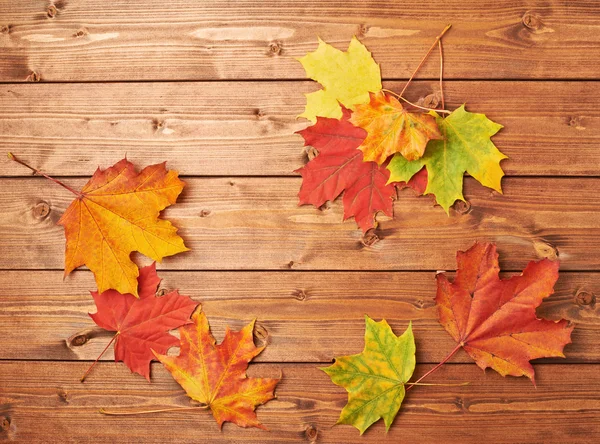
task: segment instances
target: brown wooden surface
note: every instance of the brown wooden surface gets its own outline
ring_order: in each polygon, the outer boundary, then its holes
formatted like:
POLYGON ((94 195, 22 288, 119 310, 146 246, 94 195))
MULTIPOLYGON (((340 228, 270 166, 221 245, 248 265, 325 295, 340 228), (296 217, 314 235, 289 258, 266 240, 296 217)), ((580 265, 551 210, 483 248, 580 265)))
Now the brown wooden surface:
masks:
MULTIPOLYGON (((352 354, 362 349, 364 334, 364 314, 376 319, 386 318, 395 331, 403 331, 411 320, 417 342, 419 363, 437 363, 454 347, 453 341, 438 324, 433 298, 436 290, 434 272, 315 272, 301 273, 289 271, 261 272, 185 272, 163 271, 161 287, 167 290, 175 289, 201 303, 210 320, 215 337, 222 338, 227 324, 237 330, 254 318, 258 319, 255 335, 257 343, 269 345, 255 360, 265 362, 327 362, 337 355, 352 354)), ((88 291, 96 286, 90 271, 78 271, 63 282, 61 271, 8 271, 0 275, 0 335, 4 344, 0 351, 0 359, 92 360, 97 357, 113 335, 97 327, 88 315, 96 311, 88 291)), ((539 315, 554 320, 565 318, 576 324, 572 343, 566 347, 567 363, 600 363, 600 307, 585 298, 592 294, 600 294, 600 274, 563 272, 552 295, 538 311, 539 315)), ((451 361, 467 363, 471 360, 465 353, 451 361)), ((112 348, 102 359, 113 360, 112 348)))
MULTIPOLYGON (((129 159, 141 165, 168 160, 168 165, 186 175, 236 175, 291 175, 305 160, 302 137, 293 133, 307 126, 305 119, 295 119, 303 110, 305 99, 303 94, 317 89, 315 82, 295 82, 136 83, 67 84, 0 85, 0 135, 5 150, 10 150, 35 164, 49 174, 64 176, 75 175, 87 176, 98 166, 108 166, 126 153, 129 159)), ((450 81, 444 86, 450 109, 466 102, 470 111, 483 112, 506 127, 493 139, 509 158, 502 165, 508 175, 543 175, 574 176, 597 175, 600 162, 600 120, 597 109, 600 98, 600 85, 596 82, 558 82, 450 81)), ((437 90, 437 81, 420 81, 411 86, 408 96, 415 101, 437 90)), ((0 176, 22 176, 28 173, 2 156, 0 160, 0 176)), ((403 82, 385 82, 385 88, 402 90, 403 82)))
MULTIPOLYGON (((101 0, 36 0, 24 2, 3 1, 0 7, 0 40, 5 52, 0 65, 0 81, 16 82, 37 80, 64 81, 262 79, 302 79, 305 74, 295 58, 315 49, 317 35, 343 49, 355 34, 363 40, 381 65, 383 78, 407 78, 432 42, 448 22, 455 27, 446 39, 446 78, 555 78, 595 79, 600 68, 600 19, 597 0, 440 0, 407 3, 398 1, 348 2, 337 0, 312 0, 297 2, 286 0, 214 0, 202 1, 120 0, 108 2, 101 0)), ((423 71, 422 76, 437 77, 438 64, 433 58, 423 71)))
MULTIPOLYGON (((151 385, 121 365, 107 363, 99 367, 91 378, 82 385, 77 381, 89 363, 20 362, 0 361, 0 395, 4 401, 0 406, 0 416, 6 419, 5 439, 87 442, 109 441, 178 442, 231 442, 242 443, 287 442, 322 443, 405 442, 444 443, 460 436, 462 442, 481 442, 482 437, 492 443, 558 443, 575 442, 579 436, 582 442, 597 442, 600 437, 600 365, 580 365, 540 364, 536 366, 537 389, 525 378, 504 378, 492 372, 483 373, 473 364, 447 365, 436 374, 437 381, 456 382, 470 381, 470 385, 456 388, 425 387, 409 392, 394 426, 387 435, 381 421, 370 428, 362 438, 352 426, 334 426, 346 399, 345 389, 333 385, 325 374, 309 364, 259 364, 250 367, 251 376, 276 377, 283 372, 283 379, 277 390, 277 399, 258 408, 258 415, 271 432, 241 428, 225 423, 222 433, 207 411, 166 413, 142 416, 109 417, 99 414, 98 408, 129 410, 192 405, 182 389, 160 365, 154 364, 152 369, 153 381, 151 385)), ((422 374, 430 366, 418 365, 416 375, 422 374)))
MULTIPOLYGON (((561 260, 562 270, 600 270, 600 178, 508 178, 503 180, 504 196, 485 188, 470 178, 465 178, 465 195, 472 207, 461 205, 448 216, 427 197, 417 197, 412 190, 402 190, 395 204, 395 219, 383 220, 376 234, 381 238, 370 245, 365 245, 362 234, 352 220, 342 223, 342 203, 336 202, 321 210, 308 206, 297 207, 297 195, 301 180, 297 178, 189 178, 179 205, 168 208, 165 214, 175 222, 191 251, 164 260, 162 267, 191 270, 281 269, 288 270, 421 270, 455 269, 455 251, 468 248, 476 240, 498 242, 502 268, 520 271, 529 261, 546 257, 561 260)), ((64 229, 55 223, 74 197, 70 193, 42 178, 0 178, 0 206, 3 210, 0 216, 0 269, 62 269, 64 262, 64 229)), ((66 179, 74 188, 83 186, 85 179, 66 179)))
MULTIPOLYGON (((113 359, 110 350, 83 385, 78 379, 110 339, 86 314, 95 311, 89 291, 96 289, 91 272, 83 268, 63 280, 64 235, 55 224, 73 196, 0 155, 0 442, 67 442, 380 443, 586 443, 600 441, 600 307, 600 192, 600 4, 595 0, 433 0, 429 2, 309 0, 172 1, 144 0, 39 0, 15 2, 0 0, 0 147, 79 188, 94 171, 126 156, 138 166, 165 161, 180 172, 187 185, 177 205, 165 211, 193 250, 159 263, 163 289, 177 289, 201 303, 218 340, 228 325, 236 329, 256 317, 255 343, 268 346, 248 371, 254 376, 284 376, 275 399, 257 410, 270 432, 242 429, 227 423, 221 432, 206 411, 120 417, 100 416, 99 407, 132 409, 190 405, 189 399, 162 367, 154 363, 152 385, 113 359), (493 140, 505 154, 503 196, 465 178, 466 205, 457 205, 448 216, 428 198, 403 190, 395 206, 395 219, 381 217, 374 236, 363 237, 353 221, 343 221, 340 201, 318 208, 296 206, 300 180, 294 173, 308 158, 300 136, 293 134, 308 124, 300 118, 307 92, 317 90, 295 58, 317 47, 317 35, 343 50, 354 34, 372 51, 390 90, 400 89, 428 47, 447 22, 454 26, 445 38, 445 100, 450 109, 466 102, 469 111, 482 112, 505 127, 493 140), (554 293, 537 312, 542 317, 571 320, 577 326, 563 358, 535 362, 537 389, 525 378, 502 378, 493 371, 481 372, 462 351, 432 377, 431 382, 471 382, 467 387, 417 387, 409 393, 389 434, 379 422, 361 437, 354 427, 334 426, 347 394, 317 369, 339 355, 358 353, 363 347, 364 315, 387 319, 397 334, 412 320, 417 342, 417 378, 452 350, 454 343, 435 319, 435 270, 455 270, 455 251, 468 248, 475 240, 497 242, 506 275, 520 271, 529 261, 547 257, 561 260, 561 274, 554 293)), ((432 57, 406 95, 415 101, 437 91, 438 61, 432 57)))

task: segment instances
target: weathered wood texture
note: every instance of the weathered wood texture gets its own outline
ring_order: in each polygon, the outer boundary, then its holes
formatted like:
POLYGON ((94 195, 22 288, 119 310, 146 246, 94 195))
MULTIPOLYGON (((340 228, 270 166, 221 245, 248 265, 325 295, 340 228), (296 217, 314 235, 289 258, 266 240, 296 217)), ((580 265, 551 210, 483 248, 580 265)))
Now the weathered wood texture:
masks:
MULTIPOLYGON (((181 202, 164 212, 179 228, 191 251, 164 260, 164 268, 198 270, 274 269, 313 270, 454 270, 456 250, 469 248, 476 239, 498 242, 502 267, 507 270, 522 270, 528 261, 547 257, 561 260, 561 270, 599 270, 600 208, 600 178, 508 178, 504 180, 504 196, 489 190, 468 177, 465 181, 465 195, 472 207, 462 205, 448 216, 439 208, 434 207, 428 197, 417 197, 412 190, 402 190, 395 206, 395 219, 382 222, 378 232, 379 240, 370 245, 362 243, 363 237, 353 220, 342 223, 342 203, 336 202, 321 211, 310 206, 297 207, 298 178, 189 178, 181 202)), ((73 198, 70 193, 42 178, 0 179, 0 206, 3 210, 0 217, 0 269, 62 269, 64 260, 64 231, 56 222, 73 198)), ((85 179, 67 179, 69 184, 81 188, 85 179)))
MULTIPOLYGON (((362 438, 350 425, 333 427, 346 400, 345 390, 332 384, 326 375, 310 364, 260 364, 249 367, 250 375, 277 377, 282 371, 284 378, 276 390, 277 398, 258 409, 259 419, 271 430, 243 429, 226 423, 221 432, 208 412, 202 410, 137 416, 109 417, 99 414, 98 408, 130 410, 191 405, 189 399, 166 371, 158 364, 153 365, 153 383, 149 384, 120 365, 105 363, 99 365, 84 385, 77 381, 89 363, 14 362, 0 362, 0 395, 4 401, 0 408, 0 418, 5 429, 0 436, 22 442, 114 442, 165 442, 166 437, 174 442, 305 442, 312 443, 409 442, 414 443, 479 442, 483 439, 495 443, 534 443, 597 442, 600 438, 600 365, 536 365, 537 390, 527 378, 504 378, 493 372, 482 373, 475 365, 447 365, 434 376, 437 381, 454 382, 470 381, 470 385, 463 387, 419 387, 409 392, 394 425, 386 435, 382 420, 370 428, 362 438)), ((430 367, 419 365, 416 373, 421 374, 430 367)))
MULTIPOLYGON (((436 291, 434 272, 183 272, 163 271, 161 289, 175 289, 201 303, 216 337, 221 341, 227 324, 237 330, 254 318, 258 318, 255 334, 256 344, 269 345, 256 360, 266 362, 329 362, 337 355, 353 354, 362 350, 364 338, 364 314, 377 319, 386 318, 395 331, 402 332, 412 320, 417 343, 417 360, 422 363, 440 362, 454 347, 452 339, 438 323, 433 299, 436 291)), ((96 310, 88 291, 96 287, 90 271, 80 271, 63 281, 60 271, 9 271, 0 274, 0 335, 4 343, 0 351, 0 359, 93 360, 101 353, 112 334, 96 326, 87 314, 96 310)), ((600 309, 595 303, 595 295, 600 295, 600 273, 561 273, 555 292, 538 311, 539 316, 555 320, 565 318, 576 324, 571 345, 566 346, 567 363, 600 363, 600 309)), ((472 362, 466 354, 459 354, 451 362, 472 362)), ((103 359, 114 359, 111 348, 103 359)), ((554 359, 549 362, 566 362, 554 359)))
MULTIPOLYGON (((107 167, 125 155, 138 166, 165 161, 184 176, 187 184, 178 204, 166 211, 192 250, 160 263, 161 288, 175 289, 201 302, 219 341, 227 325, 237 328, 256 317, 255 343, 269 345, 249 370, 254 376, 283 376, 276 399, 259 408, 259 417, 272 432, 226 426, 221 433, 207 411, 106 418, 97 412, 100 407, 137 409, 190 405, 189 399, 160 364, 154 364, 152 385, 115 362, 110 349, 84 385, 78 380, 109 340, 111 334, 96 327, 87 314, 95 308, 88 292, 96 287, 91 272, 80 269, 63 281, 64 235, 56 223, 73 196, 0 155, 0 441, 35 442, 284 442, 553 443, 600 442, 600 314, 596 299, 600 292, 600 117, 600 4, 595 0, 432 0, 427 2, 311 0, 205 0, 112 0, 38 0, 0 3, 0 147, 79 188, 97 167, 107 167), (363 237, 353 221, 343 221, 340 201, 317 208, 296 206, 300 179, 292 172, 307 161, 301 137, 293 133, 308 125, 295 117, 304 109, 304 93, 318 89, 295 59, 317 47, 317 35, 343 50, 354 34, 371 49, 389 89, 400 91, 406 79, 446 23, 454 26, 444 39, 446 103, 450 109, 466 102, 469 111, 485 113, 506 127, 493 140, 506 155, 503 196, 465 178, 466 205, 457 205, 448 216, 427 197, 416 197, 410 189, 400 192, 393 220, 382 217, 374 236, 363 237), (561 275, 554 294, 537 310, 540 317, 568 319, 577 325, 563 358, 535 362, 537 389, 525 378, 503 378, 493 371, 482 373, 462 351, 431 378, 431 382, 472 382, 467 387, 418 387, 410 392, 389 434, 380 421, 361 437, 351 426, 334 426, 347 395, 316 368, 336 356, 360 352, 363 346, 364 314, 387 319, 397 333, 412 320, 417 342, 417 378, 454 348, 453 342, 436 320, 434 270, 455 270, 455 252, 470 247, 475 240, 498 242, 502 269, 519 272, 529 261, 547 257, 561 260, 561 275)), ((438 61, 432 56, 407 94, 414 101, 438 91, 438 61)))
MULTIPOLYGON (((12 151, 47 173, 61 176, 88 175, 98 166, 107 167, 125 155, 136 164, 144 165, 168 160, 169 166, 186 175, 289 175, 306 161, 302 137, 293 133, 307 126, 305 119, 295 119, 303 110, 305 99, 303 94, 319 88, 314 82, 200 82, 196 83, 121 83, 80 85, 66 84, 0 85, 0 138, 4 150, 12 151)), ((449 109, 465 103, 472 112, 483 112, 506 127, 493 140, 509 158, 501 164, 508 175, 597 175, 600 162, 600 118, 596 113, 600 100, 600 82, 476 82, 450 81, 444 86, 449 109)), ((409 98, 415 100, 439 90, 437 81, 414 82, 409 91, 409 98)), ((24 176, 29 172, 1 156, 0 161, 0 176, 24 176)), ((385 87, 398 91, 402 90, 403 82, 386 82, 385 87)))
MULTIPOLYGON (((28 80, 62 81, 238 79, 296 79, 305 77, 302 68, 294 59, 317 47, 317 35, 344 50, 353 35, 357 35, 369 48, 381 65, 384 78, 407 78, 435 37, 448 22, 455 26, 446 38, 446 78, 597 78, 600 67, 600 18, 597 0, 550 0, 542 2, 531 0, 439 0, 409 4, 395 1, 347 2, 336 0, 314 0, 295 2, 278 0, 202 1, 185 0, 172 2, 131 0, 106 1, 36 0, 24 2, 1 2, 0 7, 0 47, 4 51, 0 63, 0 82, 23 82, 28 80)), ((422 76, 438 76, 438 64, 432 59, 423 70, 422 76)))

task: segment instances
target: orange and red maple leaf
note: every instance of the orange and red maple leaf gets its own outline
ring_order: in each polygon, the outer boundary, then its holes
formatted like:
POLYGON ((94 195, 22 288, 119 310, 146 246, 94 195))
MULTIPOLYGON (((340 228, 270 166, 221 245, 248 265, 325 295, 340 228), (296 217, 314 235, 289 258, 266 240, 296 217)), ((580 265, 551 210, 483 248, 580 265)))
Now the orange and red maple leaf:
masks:
POLYGON ((155 352, 156 356, 191 398, 211 409, 213 415, 220 427, 226 420, 242 427, 254 427, 266 429, 259 421, 254 411, 256 407, 274 398, 274 390, 280 379, 270 378, 250 378, 245 375, 250 361, 263 351, 264 347, 255 347, 253 340, 254 321, 236 333, 227 329, 223 342, 217 345, 210 331, 208 321, 204 313, 200 312, 193 315, 193 324, 183 326, 179 330, 181 339, 180 354, 176 357, 163 355, 155 352))
POLYGON ((452 284, 443 273, 436 276, 438 286, 436 300, 440 323, 454 339, 475 361, 481 369, 491 367, 502 375, 527 376, 534 382, 534 370, 529 361, 544 357, 564 357, 562 352, 565 345, 571 342, 570 336, 574 327, 565 320, 556 322, 537 318, 536 309, 544 299, 552 294, 554 285, 558 278, 559 263, 547 259, 537 262, 530 262, 521 275, 502 280, 499 276, 498 256, 495 244, 477 243, 468 250, 457 254, 457 274, 452 284))

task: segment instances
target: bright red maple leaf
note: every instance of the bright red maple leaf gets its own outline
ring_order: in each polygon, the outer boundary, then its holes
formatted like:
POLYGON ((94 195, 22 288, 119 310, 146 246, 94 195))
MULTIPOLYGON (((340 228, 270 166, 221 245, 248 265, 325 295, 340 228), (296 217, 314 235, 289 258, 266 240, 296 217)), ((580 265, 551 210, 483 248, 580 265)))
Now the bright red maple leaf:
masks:
POLYGON ((138 279, 138 287, 139 299, 131 294, 121 294, 114 290, 108 290, 102 293, 96 292, 91 292, 97 308, 97 313, 89 314, 97 325, 107 330, 117 332, 111 342, 116 341, 114 347, 115 361, 123 361, 132 371, 140 374, 150 381, 150 363, 154 358, 153 349, 158 353, 164 354, 170 347, 179 345, 179 339, 168 332, 192 321, 190 317, 199 304, 186 296, 180 295, 176 289, 159 298, 155 295, 160 281, 154 264, 140 269, 138 279))
POLYGON ((334 201, 343 191, 344 219, 354 217, 361 229, 365 232, 376 225, 375 215, 380 211, 389 216, 393 216, 393 200, 396 196, 396 185, 408 186, 416 190, 419 194, 423 194, 426 184, 426 170, 424 169, 413 177, 407 184, 388 183, 390 172, 386 169, 387 163, 380 166, 375 162, 363 162, 363 152, 357 149, 361 144, 367 135, 366 131, 352 125, 349 121, 351 114, 349 110, 342 107, 343 115, 341 119, 317 117, 317 123, 303 130, 298 132, 305 140, 305 146, 311 146, 319 150, 319 155, 295 172, 302 174, 303 180, 299 195, 300 204, 310 204, 319 207, 327 201, 334 201))
POLYGON ((452 284, 443 273, 436 276, 438 286, 436 300, 440 322, 457 343, 472 357, 481 369, 491 367, 502 375, 527 376, 534 382, 534 369, 528 361, 544 357, 564 357, 562 352, 565 345, 571 342, 570 336, 574 327, 565 320, 556 322, 537 318, 536 309, 544 299, 552 294, 554 285, 558 278, 559 262, 546 259, 528 264, 522 274, 500 281, 498 258, 495 244, 477 243, 467 251, 457 253, 457 274, 452 284))

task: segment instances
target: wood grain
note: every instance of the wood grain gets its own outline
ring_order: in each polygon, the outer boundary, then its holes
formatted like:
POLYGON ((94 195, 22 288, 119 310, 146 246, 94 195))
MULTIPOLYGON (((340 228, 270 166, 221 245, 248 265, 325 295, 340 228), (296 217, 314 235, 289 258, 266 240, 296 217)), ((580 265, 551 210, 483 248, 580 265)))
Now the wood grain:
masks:
MULTIPOLYGON (((293 133, 307 126, 305 119, 295 119, 303 110, 306 93, 318 88, 315 82, 200 82, 196 83, 119 83, 79 85, 66 84, 2 85, 0 89, 0 141, 4 150, 13 152, 49 174, 89 176, 98 166, 108 167, 125 155, 139 166, 168 160, 169 166, 186 175, 225 176, 290 175, 306 161, 302 137, 293 133)), ((501 164, 508 175, 597 175, 600 162, 600 120, 596 109, 600 99, 600 82, 475 82, 452 81, 445 84, 447 106, 452 109, 466 102, 470 111, 484 113, 506 127, 492 140, 510 158, 501 164)), ((421 81, 410 87, 408 96, 415 101, 438 90, 437 82, 421 81)), ((0 176, 23 176, 29 172, 0 156, 0 176)), ((384 87, 398 91, 402 90, 403 82, 387 82, 384 87)))
MULTIPOLYGON (((356 35, 365 43, 381 66, 383 78, 407 78, 443 27, 450 22, 454 28, 445 38, 446 78, 526 79, 559 78, 597 79, 600 61, 600 7, 596 0, 501 1, 485 0, 438 0, 408 5, 398 2, 345 2, 338 0, 311 0, 299 3, 287 0, 198 2, 190 0, 172 2, 131 0, 105 1, 37 0, 15 4, 5 1, 0 6, 0 46, 4 55, 0 60, 0 82, 40 81, 173 80, 224 79, 304 79, 304 71, 294 58, 316 49, 318 36, 344 50, 352 36, 356 35)), ((438 63, 433 56, 421 74, 434 79, 438 74, 438 63)))
MULTIPOLYGON (((547 257, 561 260, 561 270, 599 270, 600 200, 600 178, 508 178, 503 181, 504 195, 491 191, 468 177, 465 181, 465 195, 471 206, 461 205, 448 216, 439 208, 434 207, 429 197, 416 197, 411 190, 402 190, 395 206, 395 219, 382 221, 377 231, 378 238, 363 239, 362 233, 351 220, 342 223, 342 207, 337 201, 321 210, 308 206, 298 207, 296 197, 300 184, 299 178, 197 178, 186 180, 187 185, 179 204, 166 210, 166 217, 175 222, 191 251, 164 260, 162 268, 194 270, 290 269, 297 270, 454 270, 456 251, 470 247, 475 240, 496 242, 499 248, 501 263, 504 270, 522 270, 529 261, 547 257)), ((64 230, 55 224, 72 199, 68 192, 43 178, 0 179, 0 251, 0 269, 62 269, 64 259, 64 230)), ((68 183, 79 189, 84 183, 84 179, 68 179, 68 183)))
MULTIPOLYGON (((436 290, 434 272, 183 272, 161 271, 162 289, 175 289, 201 303, 216 337, 221 341, 227 325, 238 330, 253 318, 257 319, 255 338, 256 344, 269 345, 257 360, 265 362, 330 362, 334 356, 358 353, 364 346, 364 314, 377 319, 385 318, 396 332, 401 333, 411 320, 417 343, 417 360, 422 363, 438 363, 455 347, 452 339, 438 323, 433 300, 436 290)), ((112 334, 96 326, 87 314, 97 311, 88 292, 97 286, 90 271, 80 271, 63 281, 61 271, 6 271, 0 274, 0 336, 4 339, 0 351, 0 359, 93 360, 101 353, 112 334)), ((538 315, 551 320, 568 319, 576 325, 572 338, 573 342, 564 349, 568 360, 551 359, 547 362, 600 363, 600 309, 595 303, 595 297, 600 294, 600 274, 562 272, 553 295, 538 310, 538 315)), ((473 362, 465 353, 460 353, 451 362, 473 362)), ((102 359, 113 360, 112 346, 102 359)))
MULTIPOLYGON (((490 370, 484 374, 474 365, 447 365, 431 376, 431 381, 470 382, 468 387, 420 387, 409 392, 390 432, 386 434, 381 421, 370 428, 362 438, 352 426, 334 426, 347 395, 343 389, 332 384, 327 376, 312 365, 300 364, 251 365, 249 372, 252 376, 277 377, 282 371, 284 378, 275 391, 278 398, 258 408, 258 418, 271 430, 241 429, 227 422, 221 432, 208 411, 176 412, 140 416, 106 417, 97 412, 99 408, 128 411, 163 407, 190 406, 189 398, 165 370, 157 364, 153 366, 152 384, 129 372, 125 367, 107 363, 100 364, 84 385, 78 382, 88 363, 18 362, 0 362, 0 416, 6 428, 0 432, 0 439, 21 441, 104 442, 125 441, 164 442, 166 436, 177 442, 238 442, 242 443, 285 442, 334 443, 369 442, 411 442, 428 443, 451 442, 480 442, 481 436, 492 443, 588 443, 600 440, 600 365, 540 365, 536 367, 537 389, 525 378, 503 378, 490 370)), ((418 366, 416 375, 422 374, 429 366, 418 366)))

